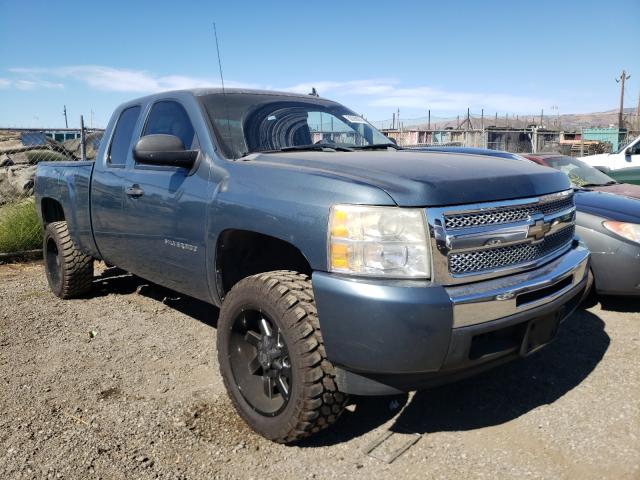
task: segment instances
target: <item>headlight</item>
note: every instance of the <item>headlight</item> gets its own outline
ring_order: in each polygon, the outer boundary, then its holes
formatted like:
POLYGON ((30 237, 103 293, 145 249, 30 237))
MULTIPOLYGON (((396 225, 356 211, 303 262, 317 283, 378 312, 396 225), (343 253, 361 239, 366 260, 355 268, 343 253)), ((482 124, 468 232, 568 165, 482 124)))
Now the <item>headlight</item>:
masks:
POLYGON ((626 223, 624 222, 610 221, 603 222, 603 226, 608 230, 619 236, 636 243, 640 243, 640 224, 626 223))
POLYGON ((421 209, 348 205, 333 205, 329 218, 328 261, 330 271, 357 275, 402 278, 430 278, 430 250, 424 213, 421 209))

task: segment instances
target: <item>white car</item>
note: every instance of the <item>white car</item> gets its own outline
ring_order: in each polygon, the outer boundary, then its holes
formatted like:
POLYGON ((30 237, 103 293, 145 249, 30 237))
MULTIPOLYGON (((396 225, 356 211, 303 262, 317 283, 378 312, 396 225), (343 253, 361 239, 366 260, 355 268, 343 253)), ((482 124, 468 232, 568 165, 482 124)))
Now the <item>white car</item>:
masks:
POLYGON ((600 154, 582 157, 581 160, 590 165, 604 171, 615 179, 622 182, 633 183, 640 184, 640 136, 623 146, 615 153, 600 154))

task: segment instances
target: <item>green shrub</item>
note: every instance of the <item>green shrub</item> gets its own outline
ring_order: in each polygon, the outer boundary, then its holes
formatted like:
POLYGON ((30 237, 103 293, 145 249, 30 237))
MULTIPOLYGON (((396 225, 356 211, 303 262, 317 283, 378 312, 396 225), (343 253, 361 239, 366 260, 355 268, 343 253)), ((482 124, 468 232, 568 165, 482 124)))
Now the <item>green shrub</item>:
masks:
POLYGON ((42 244, 42 229, 36 211, 34 199, 29 199, 16 203, 10 204, 0 207, 0 252, 12 252, 36 249, 40 248, 42 244))

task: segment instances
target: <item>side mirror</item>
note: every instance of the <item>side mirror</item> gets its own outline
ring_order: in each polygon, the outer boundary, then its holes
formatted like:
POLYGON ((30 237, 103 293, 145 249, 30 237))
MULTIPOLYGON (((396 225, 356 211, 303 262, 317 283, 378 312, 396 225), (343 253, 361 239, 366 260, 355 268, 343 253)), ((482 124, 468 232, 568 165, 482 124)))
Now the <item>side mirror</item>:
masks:
POLYGON ((632 154, 632 147, 628 147, 625 151, 625 156, 631 156, 632 154))
POLYGON ((193 165, 199 152, 198 150, 186 150, 182 142, 177 136, 164 134, 145 135, 139 139, 136 144, 133 151, 133 156, 136 162, 141 164, 165 166, 175 166, 190 169, 193 165))

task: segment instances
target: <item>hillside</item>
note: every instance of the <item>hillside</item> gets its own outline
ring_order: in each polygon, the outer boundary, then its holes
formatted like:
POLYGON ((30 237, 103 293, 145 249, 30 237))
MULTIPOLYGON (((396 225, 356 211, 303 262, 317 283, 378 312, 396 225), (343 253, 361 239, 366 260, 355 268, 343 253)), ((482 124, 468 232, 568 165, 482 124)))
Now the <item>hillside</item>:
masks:
MULTIPOLYGON (((575 114, 551 115, 545 112, 543 123, 547 128, 556 128, 560 127, 564 130, 579 130, 580 128, 616 126, 618 121, 618 112, 615 108, 604 112, 581 113, 575 114)), ((516 116, 498 116, 497 121, 494 115, 485 115, 484 126, 500 126, 521 127, 540 123, 540 113, 536 115, 516 116)), ((431 117, 431 129, 441 129, 449 127, 454 128, 465 119, 466 115, 461 114, 459 118, 453 117, 431 117)), ((401 118, 401 122, 404 128, 427 128, 428 120, 426 116, 417 118, 405 119, 401 118)), ((637 129, 636 108, 625 108, 625 120, 629 128, 637 129)), ((380 128, 391 128, 391 118, 380 121, 372 121, 374 125, 380 128)), ((481 116, 476 114, 471 114, 471 122, 474 128, 480 128, 482 123, 481 116)))

